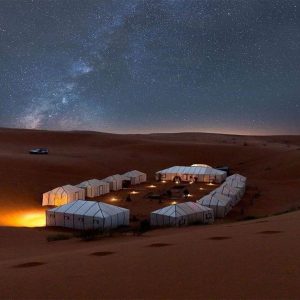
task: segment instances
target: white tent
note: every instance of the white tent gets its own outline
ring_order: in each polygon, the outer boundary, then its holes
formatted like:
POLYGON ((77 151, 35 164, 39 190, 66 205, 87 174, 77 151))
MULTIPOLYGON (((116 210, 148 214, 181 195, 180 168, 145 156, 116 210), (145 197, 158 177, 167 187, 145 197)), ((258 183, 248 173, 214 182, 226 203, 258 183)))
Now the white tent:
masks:
POLYGON ((90 201, 85 201, 79 200, 56 208, 50 209, 46 211, 46 226, 55 226, 64 227, 83 230, 116 228, 123 225, 129 225, 129 210, 127 209, 100 202, 90 201))
POLYGON ((232 200, 233 206, 237 204, 240 201, 244 194, 244 191, 238 188, 235 188, 231 186, 227 183, 225 182, 219 187, 214 190, 215 191, 227 196, 231 198, 232 200))
POLYGON ((91 198, 101 196, 101 195, 109 193, 109 183, 107 182, 96 179, 92 179, 83 182, 77 185, 76 186, 80 188, 85 189, 86 193, 87 196, 91 198))
POLYGON ((225 217, 232 207, 232 199, 229 197, 221 194, 217 192, 213 192, 203 197, 199 200, 196 202, 199 204, 210 208, 213 209, 215 217, 217 218, 221 218, 225 217))
POLYGON ((58 187, 54 189, 43 194, 43 196, 42 205, 45 206, 49 205, 50 206, 58 206, 66 204, 77 200, 84 199, 85 199, 85 190, 71 185, 67 185, 59 187, 58 187))
POLYGON ((203 182, 211 182, 220 183, 225 180, 227 175, 226 172, 218 170, 206 165, 200 165, 196 166, 175 166, 156 172, 156 179, 159 180, 179 181, 183 181, 190 182, 188 181, 203 182))
POLYGON ((123 179, 124 179, 121 175, 117 174, 113 175, 103 179, 102 180, 108 183, 109 183, 109 189, 115 191, 122 189, 123 185, 123 179))
POLYGON ((196 222, 200 222, 205 224, 209 224, 213 223, 214 219, 214 215, 212 209, 202 206, 194 202, 186 202, 178 204, 171 205, 155 211, 151 213, 150 217, 150 221, 152 226, 179 226, 191 224, 196 222))
POLYGON ((123 174, 122 176, 124 176, 130 178, 130 182, 132 186, 133 185, 139 184, 147 181, 147 176, 146 174, 136 170, 134 170, 123 174))

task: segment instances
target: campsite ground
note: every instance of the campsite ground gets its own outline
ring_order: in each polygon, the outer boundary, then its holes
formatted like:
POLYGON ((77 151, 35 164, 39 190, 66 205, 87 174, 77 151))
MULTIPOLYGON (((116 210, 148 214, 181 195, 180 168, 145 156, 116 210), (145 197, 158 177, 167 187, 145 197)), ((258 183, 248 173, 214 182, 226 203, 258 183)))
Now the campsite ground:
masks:
MULTIPOLYGON (((42 193, 62 184, 76 184, 90 178, 103 178, 115 173, 122 173, 132 169, 137 169, 147 173, 153 183, 155 171, 174 165, 190 165, 194 163, 204 163, 214 166, 228 165, 235 171, 247 176, 249 184, 245 198, 228 216, 222 224, 175 229, 155 230, 138 237, 134 236, 104 239, 87 243, 75 238, 65 241, 47 242, 46 237, 51 233, 44 229, 13 228, 5 227, 0 228, 0 298, 169 298, 299 298, 298 283, 300 268, 298 255, 300 248, 298 229, 300 224, 300 212, 294 212, 277 216, 272 215, 296 209, 300 206, 299 190, 300 182, 300 136, 252 137, 194 133, 139 135, 116 135, 87 132, 48 132, 24 130, 0 129, 0 176, 1 188, 0 201, 1 225, 16 225, 19 216, 40 210, 42 193), (43 156, 28 155, 28 150, 37 147, 49 147, 50 154, 43 156), (241 218, 241 206, 244 219, 272 216, 268 218, 241 222, 231 222, 241 218)), ((142 218, 146 212, 139 210, 142 218)))

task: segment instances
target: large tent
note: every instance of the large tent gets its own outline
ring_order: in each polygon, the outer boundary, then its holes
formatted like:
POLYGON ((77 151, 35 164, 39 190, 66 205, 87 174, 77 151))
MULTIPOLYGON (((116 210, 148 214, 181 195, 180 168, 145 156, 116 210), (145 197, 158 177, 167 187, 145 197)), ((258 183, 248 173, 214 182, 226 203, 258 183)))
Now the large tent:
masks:
POLYGON ((43 194, 43 198, 42 203, 43 206, 58 206, 62 205, 78 200, 84 200, 85 198, 85 190, 75 186, 70 185, 66 185, 64 186, 58 187, 54 189, 43 194))
POLYGON ((121 175, 117 174, 113 175, 103 179, 102 180, 110 184, 109 185, 110 190, 116 191, 122 189, 123 185, 123 181, 124 179, 121 175))
POLYGON ((129 225, 129 210, 127 209, 100 202, 90 201, 85 201, 79 200, 56 208, 50 209, 46 211, 46 226, 55 226, 64 227, 83 230, 116 228, 123 225, 129 225))
POLYGON ((147 176, 146 174, 141 172, 137 170, 132 170, 134 171, 130 171, 123 174, 123 176, 130 178, 130 182, 132 186, 133 185, 139 184, 147 181, 147 176))
POLYGON ((194 223, 199 222, 206 224, 213 223, 214 217, 213 210, 209 208, 203 206, 194 202, 187 202, 178 204, 171 205, 155 211, 151 213, 150 217, 150 221, 152 226, 179 226, 186 225, 194 223))
POLYGON ((221 194, 215 191, 211 193, 201 198, 201 199, 197 201, 198 204, 211 208, 214 212, 214 216, 217 218, 221 218, 225 217, 232 207, 232 199, 229 197, 221 194))
POLYGON ((82 182, 76 186, 83 189, 85 189, 87 197, 91 197, 90 198, 101 196, 101 195, 109 193, 109 183, 107 182, 96 179, 93 179, 82 182))
POLYGON ((177 182, 183 181, 190 182, 194 181, 197 182, 211 182, 220 183, 225 180, 227 175, 226 172, 218 170, 206 165, 198 165, 194 166, 175 166, 156 172, 156 180, 165 180, 177 182))

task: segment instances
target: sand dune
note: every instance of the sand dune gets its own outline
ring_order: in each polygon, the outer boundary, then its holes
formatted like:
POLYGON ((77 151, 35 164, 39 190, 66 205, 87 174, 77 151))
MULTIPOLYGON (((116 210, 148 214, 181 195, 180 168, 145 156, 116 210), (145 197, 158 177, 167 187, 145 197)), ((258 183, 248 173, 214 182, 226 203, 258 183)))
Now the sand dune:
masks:
POLYGON ((74 239, 49 243, 45 240, 50 231, 44 229, 0 228, 0 265, 1 271, 0 298, 137 298, 284 298, 299 298, 298 281, 300 269, 298 255, 300 244, 297 238, 300 219, 299 212, 245 222, 232 222, 242 217, 274 215, 300 206, 299 190, 300 182, 300 136, 257 137, 193 133, 138 135, 122 135, 88 132, 61 132, 0 129, 0 181, 1 185, 0 202, 0 225, 13 225, 15 218, 12 214, 32 213, 41 209, 41 194, 57 186, 65 184, 75 184, 90 178, 102 178, 115 173, 122 173, 131 169, 138 169, 147 173, 152 181, 155 171, 173 165, 188 165, 194 163, 206 163, 213 166, 228 165, 235 171, 248 177, 249 186, 245 198, 228 216, 222 225, 203 226, 180 229, 154 230, 140 237, 121 237, 86 243, 74 239), (34 147, 48 147, 51 153, 46 156, 30 156, 27 151, 34 147), (244 213, 241 217, 241 207, 244 213))

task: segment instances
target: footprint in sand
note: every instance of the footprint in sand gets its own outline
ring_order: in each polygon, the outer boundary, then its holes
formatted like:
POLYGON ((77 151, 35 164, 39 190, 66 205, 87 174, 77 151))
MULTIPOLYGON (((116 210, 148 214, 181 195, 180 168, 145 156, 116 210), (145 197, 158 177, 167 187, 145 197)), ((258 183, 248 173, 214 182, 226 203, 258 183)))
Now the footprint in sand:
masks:
POLYGON ((217 236, 208 238, 210 240, 222 240, 231 239, 231 237, 225 236, 217 236))
POLYGON ((46 264, 43 262, 26 262, 28 263, 19 264, 14 266, 14 268, 25 268, 34 267, 46 264))
POLYGON ((265 231, 257 232, 260 234, 275 234, 283 232, 281 231, 272 230, 269 230, 265 231))
POLYGON ((154 243, 147 246, 148 247, 162 247, 171 246, 171 244, 163 243, 154 243))
POLYGON ((104 251, 100 252, 94 252, 89 255, 98 256, 106 256, 114 254, 114 252, 104 251))

